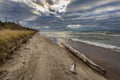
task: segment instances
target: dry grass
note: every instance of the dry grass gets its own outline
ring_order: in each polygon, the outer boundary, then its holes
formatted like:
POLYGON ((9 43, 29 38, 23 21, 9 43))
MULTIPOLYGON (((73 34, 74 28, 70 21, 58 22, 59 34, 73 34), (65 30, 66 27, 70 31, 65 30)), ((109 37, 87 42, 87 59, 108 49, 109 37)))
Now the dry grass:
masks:
POLYGON ((35 30, 25 30, 27 29, 23 30, 13 30, 7 29, 4 29, 0 30, 0 62, 4 62, 8 57, 9 59, 10 54, 14 52, 13 51, 19 48, 20 48, 23 43, 27 42, 27 40, 33 36, 36 32, 35 30))
POLYGON ((12 39, 18 39, 24 36, 29 37, 29 35, 34 33, 36 31, 28 30, 14 30, 2 29, 4 30, 0 30, 0 42, 7 42, 11 40, 12 39))

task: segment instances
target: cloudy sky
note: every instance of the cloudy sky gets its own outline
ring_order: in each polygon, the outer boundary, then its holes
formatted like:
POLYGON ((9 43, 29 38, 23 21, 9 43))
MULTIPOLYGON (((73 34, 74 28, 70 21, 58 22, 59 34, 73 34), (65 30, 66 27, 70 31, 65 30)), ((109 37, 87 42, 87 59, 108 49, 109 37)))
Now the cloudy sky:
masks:
POLYGON ((9 17, 7 18, 11 21, 15 21, 20 20, 21 24, 38 29, 43 30, 120 30, 120 0, 0 0, 0 20, 5 20, 5 17, 9 17))

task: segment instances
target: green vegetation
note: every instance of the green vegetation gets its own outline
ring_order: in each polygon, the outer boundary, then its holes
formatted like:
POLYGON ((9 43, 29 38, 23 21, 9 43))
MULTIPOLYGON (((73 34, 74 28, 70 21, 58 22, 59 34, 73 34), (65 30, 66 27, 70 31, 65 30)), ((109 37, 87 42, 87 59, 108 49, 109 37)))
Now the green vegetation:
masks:
POLYGON ((16 50, 21 47, 22 44, 27 42, 29 38, 31 38, 37 31, 32 29, 26 28, 12 22, 1 22, 0 20, 0 62, 5 62, 6 60, 6 59, 10 58, 10 55, 16 50))

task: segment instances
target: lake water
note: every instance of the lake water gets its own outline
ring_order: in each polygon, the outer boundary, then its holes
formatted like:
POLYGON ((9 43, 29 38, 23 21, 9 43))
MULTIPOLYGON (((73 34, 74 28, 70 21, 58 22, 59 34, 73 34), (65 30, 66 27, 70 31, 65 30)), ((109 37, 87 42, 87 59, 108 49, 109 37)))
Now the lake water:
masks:
POLYGON ((79 31, 81 32, 77 31, 78 32, 70 31, 42 31, 39 33, 53 37, 60 38, 70 39, 74 41, 78 41, 93 45, 101 47, 113 49, 120 50, 120 32, 116 31, 117 32, 113 31, 86 31, 88 32, 79 31))

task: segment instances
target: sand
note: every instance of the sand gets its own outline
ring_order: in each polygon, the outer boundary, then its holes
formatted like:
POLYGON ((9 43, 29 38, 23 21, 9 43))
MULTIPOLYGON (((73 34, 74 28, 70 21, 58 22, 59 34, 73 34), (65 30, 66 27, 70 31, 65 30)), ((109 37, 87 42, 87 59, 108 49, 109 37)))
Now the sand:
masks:
POLYGON ((17 53, 12 56, 14 58, 9 60, 6 63, 0 67, 0 72, 3 71, 2 73, 2 77, 0 74, 0 80, 106 80, 103 76, 94 71, 88 66, 84 63, 74 56, 67 50, 65 48, 58 46, 60 45, 54 44, 48 39, 42 36, 38 33, 35 35, 34 35, 32 39, 31 39, 18 50, 15 52, 17 53), (76 70, 77 74, 71 73, 70 70, 71 66, 73 62, 76 62, 76 70), (3 74, 4 72, 4 76, 3 74))
POLYGON ((99 47, 98 47, 91 45, 81 42, 76 42, 69 40, 65 40, 65 42, 72 46, 72 47, 85 55, 97 64, 103 67, 107 72, 107 78, 110 80, 120 80, 120 75, 119 77, 120 73, 120 61, 119 63, 120 59, 120 52, 112 51, 111 49, 107 49, 99 47))
POLYGON ((36 45, 40 46, 38 48, 40 54, 40 58, 39 59, 36 67, 35 70, 33 77, 33 79, 31 80, 107 80, 104 77, 95 72, 85 64, 74 56, 69 53, 65 48, 63 48, 56 44, 54 44, 49 40, 40 36, 37 38, 40 40, 38 44, 36 45), (71 66, 74 61, 76 61, 77 74, 74 74, 70 72, 70 70, 71 66))

